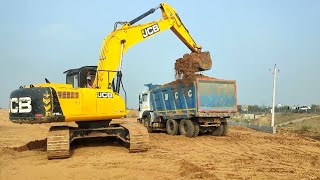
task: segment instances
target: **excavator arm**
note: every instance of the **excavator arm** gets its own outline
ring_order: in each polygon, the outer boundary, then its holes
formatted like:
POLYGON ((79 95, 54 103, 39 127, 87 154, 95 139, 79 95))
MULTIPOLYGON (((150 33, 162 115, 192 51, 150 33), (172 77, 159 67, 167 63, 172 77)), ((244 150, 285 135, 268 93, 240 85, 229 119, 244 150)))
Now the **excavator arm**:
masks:
POLYGON ((128 22, 117 22, 114 29, 103 41, 98 64, 97 73, 94 82, 93 86, 98 87, 109 87, 117 72, 119 69, 121 72, 122 61, 122 57, 125 52, 132 46, 157 34, 170 28, 186 46, 193 52, 201 53, 201 46, 197 45, 182 22, 175 10, 172 7, 165 3, 161 3, 160 6, 151 9, 145 13, 134 19, 128 22), (139 21, 149 15, 155 12, 156 9, 161 9, 162 13, 162 18, 152 22, 142 23, 144 24, 134 25, 139 21), (123 25, 119 28, 117 28, 118 23, 123 25))

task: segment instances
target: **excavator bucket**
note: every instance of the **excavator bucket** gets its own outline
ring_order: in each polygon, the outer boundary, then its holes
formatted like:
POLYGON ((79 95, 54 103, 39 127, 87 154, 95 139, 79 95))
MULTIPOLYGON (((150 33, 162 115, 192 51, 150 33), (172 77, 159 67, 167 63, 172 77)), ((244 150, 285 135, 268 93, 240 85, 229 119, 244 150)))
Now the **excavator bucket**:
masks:
POLYGON ((194 74, 194 73, 202 71, 210 70, 212 66, 212 61, 209 52, 204 52, 196 53, 198 52, 193 52, 189 54, 184 54, 183 57, 176 60, 175 67, 176 75, 178 78, 187 77, 194 74))

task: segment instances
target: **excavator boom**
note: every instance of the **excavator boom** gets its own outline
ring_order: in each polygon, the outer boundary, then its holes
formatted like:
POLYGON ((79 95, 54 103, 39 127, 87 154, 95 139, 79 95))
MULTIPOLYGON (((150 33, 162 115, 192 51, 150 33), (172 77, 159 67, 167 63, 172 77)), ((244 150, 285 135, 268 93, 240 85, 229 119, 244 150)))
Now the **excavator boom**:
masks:
POLYGON ((201 53, 201 46, 197 45, 182 22, 175 10, 172 7, 165 3, 161 3, 160 6, 151 9, 143 14, 132 20, 128 22, 116 22, 114 30, 105 38, 102 44, 96 77, 94 84, 95 87, 109 87, 111 83, 115 76, 117 70, 121 71, 122 57, 125 52, 132 46, 155 35, 168 29, 171 29, 177 36, 192 52, 201 53), (162 13, 162 18, 155 21, 141 24, 135 25, 138 21, 155 12, 157 9, 161 9, 162 13), (118 23, 123 25, 119 28, 117 28, 118 23))

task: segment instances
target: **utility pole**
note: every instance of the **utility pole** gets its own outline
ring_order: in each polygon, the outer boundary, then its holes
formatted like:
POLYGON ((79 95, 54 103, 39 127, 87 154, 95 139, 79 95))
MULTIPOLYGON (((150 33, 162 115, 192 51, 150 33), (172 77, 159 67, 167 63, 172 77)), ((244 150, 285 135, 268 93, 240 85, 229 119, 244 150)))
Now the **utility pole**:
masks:
POLYGON ((275 106, 276 90, 276 80, 277 72, 280 70, 277 70, 276 65, 275 63, 274 68, 274 69, 272 73, 273 73, 273 92, 272 107, 272 115, 271 126, 274 127, 274 122, 275 110, 275 106))

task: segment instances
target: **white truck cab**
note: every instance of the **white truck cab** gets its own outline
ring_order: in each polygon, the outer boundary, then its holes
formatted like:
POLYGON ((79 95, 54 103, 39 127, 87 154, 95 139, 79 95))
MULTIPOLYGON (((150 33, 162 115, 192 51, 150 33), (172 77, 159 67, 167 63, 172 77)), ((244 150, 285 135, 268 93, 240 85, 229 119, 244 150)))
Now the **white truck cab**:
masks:
POLYGON ((139 94, 139 115, 138 119, 142 119, 142 116, 145 111, 151 111, 150 100, 150 91, 148 90, 147 90, 143 91, 143 92, 139 94))

